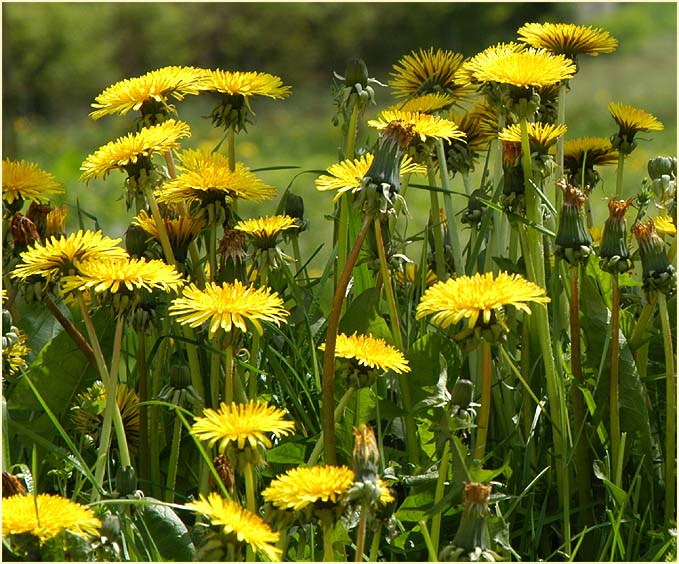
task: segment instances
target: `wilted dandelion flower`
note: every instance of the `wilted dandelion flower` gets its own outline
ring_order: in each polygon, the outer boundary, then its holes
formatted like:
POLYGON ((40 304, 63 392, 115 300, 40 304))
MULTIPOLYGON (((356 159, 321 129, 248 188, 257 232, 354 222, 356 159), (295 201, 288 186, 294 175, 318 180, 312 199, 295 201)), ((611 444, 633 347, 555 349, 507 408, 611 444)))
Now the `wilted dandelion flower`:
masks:
POLYGON ((143 158, 149 158, 154 153, 163 153, 179 147, 179 138, 190 137, 191 133, 189 124, 171 119, 160 124, 142 128, 138 133, 130 133, 101 147, 87 157, 80 167, 82 173, 80 179, 84 181, 101 176, 105 178, 110 171, 116 169, 125 169, 129 174, 134 172, 135 165, 139 166, 143 158))
POLYGON ((21 160, 15 161, 7 158, 2 161, 2 200, 10 204, 16 201, 30 200, 40 202, 49 202, 48 196, 60 194, 64 192, 59 183, 54 179, 53 175, 43 170, 35 164, 21 160))
POLYGON ((256 329, 259 334, 264 334, 260 321, 266 321, 278 325, 290 314, 283 306, 283 300, 268 288, 258 288, 244 286, 238 279, 231 284, 224 282, 221 286, 209 281, 203 291, 193 284, 184 288, 182 297, 175 299, 169 309, 170 314, 178 318, 180 323, 195 327, 205 322, 209 322, 209 331, 212 336, 219 328, 227 332, 231 331, 234 326, 244 332, 248 332, 248 323, 256 329))
POLYGON ((311 505, 319 503, 337 503, 343 494, 347 492, 354 482, 355 475, 352 470, 344 466, 327 466, 302 467, 295 468, 276 478, 262 493, 262 498, 279 509, 291 509, 298 512, 311 505))
POLYGON ((97 536, 101 527, 101 521, 96 517, 91 509, 60 496, 40 493, 37 497, 33 495, 17 495, 2 499, 2 536, 29 533, 37 537, 41 544, 65 530, 82 537, 97 536))
POLYGON ((186 94, 198 95, 201 89, 201 85, 205 82, 204 70, 192 67, 169 66, 148 72, 140 76, 122 80, 110 86, 95 98, 95 102, 91 106, 96 110, 89 114, 92 119, 96 120, 106 115, 120 114, 125 115, 131 110, 141 110, 145 113, 169 112, 172 108, 168 106, 168 97, 171 96, 178 100, 182 100, 186 94))
POLYGON ((389 86, 393 89, 394 96, 401 98, 431 94, 444 93, 459 99, 470 92, 469 86, 456 82, 455 75, 463 61, 463 55, 451 51, 431 48, 427 50, 421 49, 417 52, 413 51, 400 59, 398 63, 393 66, 392 78, 389 82, 389 86))
POLYGON ((252 513, 234 501, 223 498, 220 494, 212 492, 206 497, 201 494, 199 500, 187 503, 185 507, 206 515, 209 519, 211 524, 222 528, 224 535, 234 535, 238 541, 249 544, 255 552, 264 554, 270 561, 280 561, 282 551, 273 544, 278 542, 280 536, 278 532, 273 532, 270 528, 259 516, 252 513))
POLYGON ((643 110, 624 104, 611 102, 608 107, 610 114, 619 127, 619 131, 611 137, 611 143, 614 148, 619 150, 625 154, 630 154, 636 146, 634 138, 637 132, 656 131, 660 131, 664 129, 664 125, 653 115, 643 110))
POLYGON ((551 299, 545 295, 545 290, 519 275, 500 272, 496 279, 492 272, 483 274, 478 273, 473 276, 463 276, 438 283, 426 290, 417 308, 416 315, 417 320, 432 314, 432 322, 445 328, 467 317, 469 327, 473 328, 481 316, 482 323, 489 324, 493 313, 499 311, 507 305, 511 305, 529 314, 528 302, 547 303, 551 299))
MULTIPOLYGON (((367 153, 355 159, 348 159, 332 165, 327 169, 328 175, 322 175, 315 180, 316 190, 322 191, 337 190, 334 201, 337 201, 344 192, 350 191, 355 192, 361 188, 361 181, 371 167, 375 157, 373 153, 367 153)), ((426 166, 414 163, 411 157, 405 156, 401 164, 399 173, 401 176, 407 174, 426 174, 426 166)))
POLYGON ((162 188, 156 191, 157 202, 172 204, 199 200, 203 207, 213 202, 222 202, 229 203, 235 199, 258 202, 270 199, 276 194, 276 188, 266 184, 253 173, 243 163, 236 163, 235 170, 230 170, 228 159, 220 153, 210 153, 206 151, 186 150, 178 155, 181 162, 181 172, 176 178, 165 183, 162 188))
MULTIPOLYGON (((536 152, 540 154, 545 154, 550 146, 554 145, 559 137, 563 136, 567 130, 567 126, 563 124, 556 125, 538 122, 527 124, 528 135, 531 152, 536 152)), ((506 127, 499 132, 498 137, 501 141, 505 141, 517 143, 521 143, 521 128, 519 124, 514 124, 506 127)))
POLYGON ((39 276, 49 281, 54 281, 62 275, 77 273, 81 264, 90 260, 101 260, 128 257, 127 252, 121 247, 117 246, 121 239, 112 239, 103 235, 101 231, 79 231, 67 237, 51 237, 43 247, 39 242, 20 255, 22 261, 17 265, 12 273, 12 277, 24 280, 33 276, 39 276))
POLYGON ((256 449, 260 447, 272 448, 271 436, 279 437, 290 434, 294 429, 294 422, 284 420, 286 412, 264 403, 256 403, 252 400, 247 404, 229 404, 221 403, 220 410, 204 409, 202 417, 197 418, 191 429, 193 435, 204 441, 208 441, 210 447, 218 442, 219 451, 223 453, 229 445, 233 445, 240 450, 247 448, 256 449))
POLYGON ((244 232, 252 238, 256 247, 266 249, 275 247, 278 235, 289 229, 296 229, 299 227, 295 219, 286 215, 273 216, 258 218, 253 218, 238 222, 233 229, 244 232))
POLYGON ((601 53, 611 53, 616 50, 618 43, 607 31, 590 26, 584 26, 572 24, 544 22, 546 23, 526 23, 518 31, 519 40, 533 47, 546 49, 556 54, 562 54, 574 59, 579 54, 595 56, 601 53))

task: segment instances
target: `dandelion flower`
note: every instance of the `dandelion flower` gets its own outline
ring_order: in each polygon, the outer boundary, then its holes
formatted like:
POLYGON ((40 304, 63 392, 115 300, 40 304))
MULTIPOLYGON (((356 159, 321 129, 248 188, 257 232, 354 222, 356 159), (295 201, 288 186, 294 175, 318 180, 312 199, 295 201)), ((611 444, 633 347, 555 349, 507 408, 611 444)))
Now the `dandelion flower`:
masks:
POLYGON ((249 544, 255 552, 263 553, 270 561, 281 561, 281 550, 274 545, 279 539, 280 533, 272 531, 268 525, 257 515, 252 513, 234 501, 225 498, 214 492, 205 497, 202 493, 199 500, 187 503, 185 507, 206 515, 209 519, 211 524, 222 528, 225 534, 234 534, 239 542, 244 542, 249 544))
POLYGON ((478 274, 471 276, 464 276, 437 283, 425 292, 417 308, 416 315, 417 320, 433 314, 432 321, 444 328, 456 323, 464 318, 468 318, 470 329, 475 326, 481 315, 483 324, 490 324, 492 312, 500 310, 507 305, 511 305, 529 314, 528 302, 546 303, 550 301, 542 288, 518 275, 500 272, 496 279, 492 273, 478 274))
MULTIPOLYGON (((549 147, 556 143, 557 139, 565 134, 568 126, 561 124, 556 125, 537 122, 528 124, 528 134, 531 152, 536 151, 542 154, 546 152, 549 147)), ((501 141, 505 141, 517 143, 521 143, 521 128, 519 124, 514 124, 504 128, 499 132, 498 137, 501 141)))
POLYGON ((274 248, 276 239, 279 234, 290 229, 295 229, 299 227, 295 219, 286 215, 275 216, 259 218, 253 218, 238 222, 234 227, 235 230, 241 231, 251 236, 255 240, 255 245, 259 248, 274 248))
POLYGON ((499 43, 486 49, 464 62, 462 66, 457 70, 455 78, 459 83, 472 85, 480 82, 475 76, 475 70, 478 62, 487 60, 489 57, 496 58, 506 57, 525 50, 525 45, 519 43, 512 42, 508 43, 499 43))
POLYGON ((224 283, 220 286, 210 281, 203 291, 192 284, 184 289, 182 297, 175 299, 169 309, 170 314, 177 317, 179 322, 194 327, 209 321, 210 325, 209 329, 211 336, 220 328, 227 332, 231 331, 234 326, 244 332, 248 331, 247 321, 262 335, 263 331, 260 321, 268 321, 278 326, 290 313, 283 308, 283 300, 274 292, 267 288, 257 288, 244 286, 238 279, 233 284, 224 283))
POLYGON ((664 129, 663 124, 653 115, 643 110, 624 104, 611 102, 608 107, 610 113, 614 120, 619 125, 619 137, 627 137, 628 142, 632 140, 636 133, 648 131, 660 131, 664 129))
POLYGON ((125 289, 131 292, 135 290, 144 289, 149 290, 158 289, 168 292, 172 290, 176 291, 183 283, 182 276, 171 266, 160 260, 152 260, 148 261, 144 258, 132 258, 126 257, 108 260, 91 260, 81 264, 77 275, 67 276, 62 279, 63 292, 70 292, 76 290, 84 291, 91 288, 97 293, 107 292, 115 293, 125 289))
POLYGON ((40 494, 36 497, 32 495, 17 495, 3 499, 2 506, 2 537, 15 534, 30 533, 39 538, 41 544, 65 530, 83 537, 90 535, 94 536, 98 535, 101 523, 90 508, 83 506, 61 496, 46 494, 40 494))
POLYGON ((15 161, 5 158, 2 163, 2 200, 10 204, 17 200, 30 200, 45 203, 49 201, 48 196, 60 194, 64 191, 58 182, 54 179, 53 175, 41 169, 35 164, 21 160, 15 161))
MULTIPOLYGON (((351 337, 344 334, 337 335, 335 357, 354 359, 361 365, 386 371, 391 370, 397 373, 411 372, 408 362, 399 350, 389 345, 382 339, 375 338, 371 336, 354 333, 351 337)), ((325 345, 321 344, 320 349, 325 351, 325 345)))
POLYGON ((124 116, 131 110, 140 110, 144 104, 155 103, 168 110, 167 98, 171 96, 178 100, 182 100, 186 94, 198 95, 201 89, 201 85, 205 82, 205 72, 201 69, 191 67, 169 66, 148 72, 138 77, 125 79, 110 86, 97 96, 91 107, 96 108, 89 116, 95 120, 107 115, 119 114, 124 116))
MULTIPOLYGON (((355 192, 361 188, 361 181, 370 168, 374 160, 374 154, 367 153, 353 160, 348 159, 332 165, 327 169, 328 175, 322 175, 315 180, 316 190, 323 191, 335 190, 338 191, 333 201, 337 201, 344 192, 350 191, 355 192)), ((400 175, 411 174, 426 174, 426 168, 425 166, 414 163, 411 157, 405 156, 400 168, 400 175)))
POLYGON ((252 400, 247 404, 229 404, 221 403, 220 410, 204 409, 202 417, 197 418, 191 429, 192 434, 201 440, 209 442, 210 447, 219 441, 219 451, 223 453, 231 443, 241 450, 247 447, 255 450, 261 445, 267 448, 272 448, 271 436, 279 437, 290 434, 294 429, 294 422, 284 420, 286 412, 264 403, 256 403, 252 400))
POLYGON ((425 51, 421 49, 417 52, 413 51, 404 57, 393 67, 392 78, 389 82, 389 86, 393 89, 394 96, 401 98, 426 94, 445 93, 458 99, 469 92, 468 86, 456 83, 455 74, 462 64, 464 58, 462 54, 431 48, 425 51))
MULTIPOLYGON (((6 342, 6 346, 3 346, 2 350, 3 370, 11 376, 15 376, 27 368, 26 359, 31 350, 27 345, 28 339, 25 333, 17 328, 14 332, 16 339, 11 339, 7 333, 3 336, 3 342, 6 342)), ((9 328, 5 328, 7 331, 9 328)))
POLYGON ((158 201, 164 203, 179 203, 200 200, 204 205, 214 201, 231 201, 235 199, 258 202, 270 199, 275 195, 276 191, 275 187, 265 184, 242 163, 236 163, 234 171, 230 170, 227 158, 219 153, 212 154, 206 151, 186 150, 180 154, 181 168, 182 172, 174 179, 164 184, 162 188, 156 192, 158 201))
POLYGON ((219 69, 205 71, 205 83, 202 88, 205 91, 211 91, 234 95, 241 95, 247 98, 257 95, 278 99, 287 97, 291 91, 291 86, 284 86, 280 77, 263 72, 254 72, 226 71, 219 69))
POLYGON ((262 491, 262 496, 264 500, 271 503, 279 509, 290 509, 298 511, 318 502, 329 502, 336 503, 343 494, 347 492, 353 484, 355 477, 354 472, 347 467, 327 466, 315 466, 294 468, 272 481, 268 488, 262 491))
POLYGON ((454 102, 454 98, 448 94, 444 93, 431 93, 406 100, 393 105, 386 109, 389 111, 417 112, 424 113, 432 113, 450 108, 454 102))
POLYGON ((519 40, 533 47, 546 49, 556 54, 562 54, 572 58, 580 54, 597 56, 601 53, 611 53, 616 50, 619 42, 606 31, 595 27, 561 23, 526 23, 518 31, 519 40))
POLYGON ((675 236, 676 234, 676 227, 673 220, 671 216, 666 215, 664 216, 659 216, 654 218, 654 222, 657 232, 664 235, 675 236))
MULTIPOLYGON (((186 258, 189 243, 198 236, 206 225, 205 220, 188 215, 180 215, 177 217, 163 216, 162 218, 168 237, 171 246, 178 261, 182 261, 186 258)), ((133 219, 132 224, 140 227, 154 239, 160 243, 160 234, 156 223, 153 217, 149 216, 145 210, 141 210, 137 216, 133 219)))
POLYGON ((379 114, 377 119, 368 121, 368 125, 382 131, 392 124, 397 123, 401 128, 410 130, 424 142, 428 137, 440 138, 448 140, 455 139, 464 139, 464 133, 460 131, 455 123, 449 120, 436 116, 415 112, 409 112, 385 110, 379 114))
POLYGON ((128 256, 126 251, 117 245, 122 239, 112 239, 103 235, 101 231, 96 232, 79 230, 78 232, 67 237, 51 237, 43 247, 39 242, 20 255, 22 261, 15 268, 11 276, 24 280, 33 276, 40 276, 49 281, 55 280, 62 275, 67 275, 77 271, 82 263, 91 260, 98 260, 124 258, 128 256))
POLYGON ((80 178, 84 181, 101 176, 105 178, 111 170, 136 164, 143 157, 149 157, 154 153, 163 153, 179 147, 179 138, 190 137, 191 133, 187 123, 170 119, 160 124, 142 128, 139 132, 126 135, 101 147, 87 158, 82 164, 80 170, 83 171, 80 178))
POLYGON ((505 84, 521 88, 549 86, 571 78, 577 70, 576 64, 563 55, 554 55, 543 49, 539 50, 531 48, 519 51, 512 50, 503 44, 497 48, 489 48, 466 62, 464 66, 476 82, 505 84))

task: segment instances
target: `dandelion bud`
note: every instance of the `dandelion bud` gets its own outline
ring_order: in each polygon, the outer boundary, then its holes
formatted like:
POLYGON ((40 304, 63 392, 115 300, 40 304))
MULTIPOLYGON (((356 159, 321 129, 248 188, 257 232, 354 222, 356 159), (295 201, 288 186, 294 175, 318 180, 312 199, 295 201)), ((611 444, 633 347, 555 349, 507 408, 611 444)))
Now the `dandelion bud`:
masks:
POLYGON ((451 403, 463 409, 467 407, 471 404, 473 397, 473 383, 469 380, 460 378, 454 384, 451 396, 451 403))
POLYGON ((137 490, 137 478, 135 470, 132 466, 121 467, 118 468, 115 478, 116 489, 120 497, 124 497, 132 493, 137 490))
POLYGON ((560 218, 559 226, 555 241, 555 255, 567 261, 572 265, 582 262, 586 262, 592 251, 591 247, 592 239, 584 223, 581 212, 582 207, 586 200, 586 195, 577 187, 567 184, 565 180, 561 180, 558 185, 564 193, 563 203, 560 218))
POLYGON ((658 179, 665 175, 672 177, 676 177, 677 169, 677 161, 676 157, 664 156, 658 156, 649 160, 647 167, 649 175, 652 180, 658 179))
POLYGON ((127 229, 125 233, 125 247, 131 257, 135 258, 143 256, 147 248, 147 243, 148 235, 144 229, 137 225, 131 224, 127 229))
POLYGON ((632 231, 638 242, 643 271, 643 287, 646 292, 656 290, 668 294, 674 293, 676 286, 676 272, 667 255, 664 242, 661 237, 657 234, 653 220, 649 219, 646 223, 639 222, 632 227, 632 231))
POLYGON ((600 252, 600 265, 603 270, 613 273, 618 272, 625 272, 631 268, 632 263, 627 245, 625 213, 631 203, 630 201, 610 199, 608 203, 609 211, 609 217, 605 223, 600 252))
POLYGON ((353 459, 353 468, 357 481, 364 481, 367 479, 374 481, 378 472, 379 452, 376 438, 373 430, 371 426, 362 423, 358 428, 353 429, 354 440, 353 459))
POLYGON ((364 61, 360 58, 355 58, 348 61, 345 71, 345 85, 348 87, 352 87, 358 83, 364 89, 368 84, 368 80, 369 76, 367 67, 364 61))
POLYGON ((407 148, 415 136, 415 133, 412 126, 405 125, 399 120, 394 120, 383 131, 373 162, 366 174, 364 179, 377 188, 378 193, 382 193, 389 198, 400 192, 400 169, 407 148))

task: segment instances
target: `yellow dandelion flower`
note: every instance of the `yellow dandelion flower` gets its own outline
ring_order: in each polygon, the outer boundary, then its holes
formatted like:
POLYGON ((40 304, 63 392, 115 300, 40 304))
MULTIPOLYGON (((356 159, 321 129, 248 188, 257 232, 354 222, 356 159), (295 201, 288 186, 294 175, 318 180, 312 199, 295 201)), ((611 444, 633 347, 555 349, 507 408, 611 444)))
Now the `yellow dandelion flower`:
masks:
POLYGON ((90 535, 94 536, 98 535, 102 524, 90 508, 83 506, 61 496, 46 494, 40 494, 36 497, 32 495, 17 495, 3 499, 2 506, 2 537, 15 534, 29 533, 39 538, 41 544, 65 530, 83 537, 90 535))
MULTIPOLYGON (((173 250, 185 247, 188 243, 199 235, 206 225, 205 219, 184 215, 180 215, 177 217, 163 216, 163 220, 169 240, 173 250)), ((139 226, 150 235, 154 240, 160 241, 160 234, 156 223, 153 217, 149 216, 145 210, 141 210, 137 216, 133 219, 132 223, 139 226)))
MULTIPOLYGON (((556 143, 557 139, 565 134, 568 127, 564 124, 549 124, 537 122, 528 124, 528 134, 531 151, 536 151, 543 153, 551 146, 556 143)), ((514 124, 504 128, 498 133, 498 138, 502 141, 521 143, 521 128, 519 124, 514 124)))
POLYGON ((450 108, 454 102, 454 98, 448 94, 444 93, 431 93, 406 100, 393 105, 387 108, 387 111, 399 111, 408 112, 431 113, 450 108))
POLYGON ((67 206, 64 204, 54 208, 49 211, 45 219, 45 237, 58 236, 65 234, 66 226, 67 206))
POLYGON ((179 139, 191 136, 190 126, 186 123, 170 119, 160 124, 142 128, 138 133, 130 133, 101 147, 87 157, 80 167, 82 173, 80 179, 84 181, 101 176, 105 178, 110 171, 119 168, 124 168, 129 165, 137 163, 141 157, 149 157, 154 153, 163 153, 179 147, 179 139))
POLYGON ((262 491, 262 496, 264 500, 271 503, 279 509, 291 509, 297 511, 317 502, 336 503, 343 494, 347 492, 353 484, 355 476, 354 472, 347 467, 327 466, 314 466, 294 468, 272 481, 268 488, 262 491))
POLYGON ((234 534, 238 541, 249 544, 255 552, 263 553, 270 561, 281 561, 281 549, 275 546, 279 539, 280 533, 272 531, 262 518, 244 508, 234 501, 225 498, 214 492, 205 497, 202 493, 199 500, 187 503, 185 507, 206 515, 209 519, 211 524, 222 528, 225 535, 234 534))
POLYGON ((547 303, 551 300, 545 294, 545 290, 516 274, 511 275, 501 271, 495 279, 493 273, 477 274, 473 276, 464 276, 440 282, 426 290, 417 308, 416 315, 417 320, 433 314, 432 321, 444 328, 456 323, 464 318, 469 318, 469 327, 473 328, 481 315, 483 324, 488 324, 491 319, 491 314, 507 305, 511 305, 529 314, 530 312, 527 302, 547 303))
POLYGON ((564 141, 564 167, 572 173, 582 169, 584 165, 589 168, 596 166, 618 163, 618 152, 612 146, 610 139, 601 137, 584 137, 564 141))
POLYGON ((60 194, 64 192, 59 183, 54 179, 53 175, 41 169, 35 164, 21 160, 15 161, 5 158, 2 163, 2 200, 10 204, 17 200, 30 200, 45 203, 49 201, 48 196, 60 194))
POLYGON ((396 500, 393 496, 387 483, 378 477, 377 480, 377 484, 380 490, 380 496, 379 501, 380 505, 386 505, 396 500))
MULTIPOLYGON (((3 337, 3 341, 7 340, 7 345, 2 348, 3 370, 7 372, 10 376, 15 376, 27 368, 26 359, 30 352, 30 348, 27 345, 28 338, 22 330, 16 329, 14 332, 16 339, 7 338, 7 334, 3 337)), ((10 329, 5 327, 5 330, 10 329)))
POLYGON ((519 40, 537 48, 543 48, 557 54, 562 54, 572 58, 580 54, 597 56, 601 53, 611 53, 616 50, 619 42, 606 31, 595 27, 561 23, 526 23, 518 31, 519 40))
MULTIPOLYGON (((397 270, 394 274, 394 278, 399 285, 413 284, 420 280, 421 273, 414 263, 407 263, 403 265, 403 270, 397 270)), ((425 287, 429 287, 438 281, 438 278, 435 272, 428 267, 425 276, 425 287)))
POLYGON ((600 248, 603 237, 604 232, 604 228, 600 226, 594 226, 589 229, 590 235, 592 239, 592 245, 600 248))
POLYGON ((212 154, 207 151, 185 150, 180 154, 181 168, 182 172, 174 179, 166 183, 156 194, 158 201, 165 203, 178 203, 197 200, 206 203, 220 199, 230 201, 236 199, 259 202, 273 198, 276 192, 276 188, 266 184, 241 163, 236 163, 234 171, 230 170, 227 158, 219 153, 212 154))
POLYGON ((464 138, 464 133, 460 131, 455 123, 449 120, 436 116, 415 112, 392 111, 386 110, 379 114, 377 119, 368 121, 368 125, 379 130, 383 130, 395 122, 401 125, 402 129, 409 129, 423 141, 428 137, 442 138, 448 140, 464 138))
POLYGON ((577 70, 575 63, 563 55, 554 55, 544 49, 540 50, 531 48, 520 51, 513 51, 505 45, 497 49, 488 49, 466 62, 464 66, 471 74, 474 80, 481 83, 488 82, 512 85, 520 88, 539 87, 549 86, 571 78, 577 70))
POLYGON ((279 437, 290 434, 294 429, 294 422, 284 420, 286 412, 264 403, 256 403, 252 400, 247 404, 229 404, 221 403, 220 410, 204 409, 202 417, 197 418, 191 429, 192 434, 201 440, 208 441, 210 447, 219 441, 219 451, 223 453, 231 442, 241 450, 247 447, 257 449, 260 445, 266 448, 272 448, 271 436, 279 437))
POLYGON ((393 90, 394 97, 408 97, 443 92, 456 98, 460 98, 469 93, 469 87, 456 82, 455 75, 463 61, 463 55, 451 51, 431 48, 425 51, 421 49, 417 52, 413 51, 404 57, 393 67, 392 78, 388 83, 393 90))
POLYGON ((610 113, 614 120, 619 126, 621 135, 628 135, 631 139, 637 132, 652 131, 660 131, 664 129, 664 125, 653 115, 643 110, 624 104, 611 102, 608 107, 610 113))
MULTIPOLYGON (((315 180, 316 190, 322 191, 337 190, 334 200, 337 201, 344 192, 350 191, 355 192, 360 189, 361 181, 370 168, 374 160, 374 154, 367 153, 353 160, 348 159, 332 165, 327 169, 328 175, 322 175, 315 180)), ((406 174, 426 174, 426 166, 414 163, 411 157, 405 155, 399 172, 402 176, 406 174)))
POLYGON ((33 276, 39 276, 49 281, 54 281, 62 275, 67 275, 77 271, 82 263, 91 260, 101 260, 128 257, 127 252, 121 247, 117 246, 121 239, 112 239, 103 235, 101 231, 96 232, 79 230, 78 232, 67 237, 51 237, 44 246, 38 242, 20 255, 22 261, 14 269, 12 277, 24 280, 33 276))
POLYGON ((80 264, 78 275, 67 276, 62 279, 62 289, 65 294, 76 290, 83 291, 91 288, 97 293, 107 292, 116 293, 125 289, 130 292, 141 289, 151 290, 158 289, 168 292, 172 290, 177 291, 183 284, 182 276, 171 266, 160 260, 147 260, 143 258, 132 258, 127 257, 108 260, 91 260, 80 264))
POLYGON ((234 227, 234 229, 245 233, 253 239, 254 243, 257 248, 265 249, 274 248, 276 244, 276 240, 279 234, 291 229, 295 229, 299 228, 297 221, 292 217, 285 215, 274 216, 248 219, 238 222, 234 227))
POLYGON ((484 50, 476 55, 465 61, 456 73, 455 80, 464 84, 478 84, 480 81, 476 78, 474 69, 479 61, 484 61, 490 57, 497 58, 506 57, 525 50, 525 45, 513 42, 507 43, 499 43, 484 50))
POLYGON ((485 105, 478 105, 470 111, 460 115, 451 113, 450 119, 455 122, 459 129, 464 132, 467 149, 473 152, 479 152, 487 150, 490 142, 498 137, 498 128, 497 113, 489 107, 485 105))
MULTIPOLYGON (((401 351, 389 345, 382 339, 375 338, 371 336, 354 333, 353 335, 337 334, 335 357, 354 359, 361 365, 379 369, 383 371, 392 370, 397 373, 406 373, 411 371, 407 361, 401 351)), ((325 351, 325 344, 321 344, 320 349, 325 351)))
POLYGON ((232 95, 242 95, 248 108, 252 112, 249 103, 249 98, 255 95, 265 96, 275 99, 281 99, 287 97, 291 91, 291 87, 284 85, 280 77, 263 72, 254 72, 226 71, 219 69, 215 70, 207 70, 205 76, 206 82, 202 89, 206 91, 212 91, 232 95))
POLYGON ((192 284, 184 288, 183 296, 174 300, 169 309, 170 314, 177 317, 179 322, 194 327, 209 321, 209 329, 211 336, 220 328, 227 332, 231 331, 234 326, 244 332, 248 331, 247 321, 262 335, 263 331, 260 321, 267 321, 278 326, 290 314, 283 306, 283 301, 276 292, 271 292, 270 288, 257 288, 245 286, 237 279, 233 284, 224 283, 220 286, 210 281, 203 291, 192 284))
POLYGON ((91 106, 97 109, 89 115, 95 120, 107 115, 119 114, 124 116, 131 110, 140 110, 145 103, 154 102, 165 108, 169 109, 167 102, 169 95, 180 101, 188 94, 196 95, 200 93, 201 85, 205 83, 205 70, 196 68, 176 66, 169 66, 148 72, 140 76, 122 80, 110 86, 95 98, 95 102, 91 106))
POLYGON ((657 232, 664 235, 675 236, 676 234, 676 227, 674 221, 672 217, 668 215, 660 216, 654 218, 654 222, 655 226, 657 232))

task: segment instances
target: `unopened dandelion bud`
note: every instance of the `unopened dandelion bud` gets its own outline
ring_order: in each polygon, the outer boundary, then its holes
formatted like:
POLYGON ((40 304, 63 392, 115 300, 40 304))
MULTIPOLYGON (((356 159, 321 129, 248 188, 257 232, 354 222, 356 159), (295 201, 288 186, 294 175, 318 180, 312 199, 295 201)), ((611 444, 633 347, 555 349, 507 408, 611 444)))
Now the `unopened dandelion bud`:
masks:
POLYGON ((284 213, 288 216, 303 222, 305 209, 303 197, 291 192, 286 192, 284 204, 284 213))
POLYGON ((124 497, 132 493, 137 490, 137 477, 136 472, 132 466, 121 467, 118 468, 115 478, 116 489, 120 497, 124 497))
POLYGON ((373 430, 371 426, 362 423, 358 428, 353 429, 354 440, 353 459, 353 468, 357 481, 368 481, 375 482, 378 470, 379 458, 379 452, 376 438, 373 430))
POLYGON ((563 179, 558 185, 564 193, 563 203, 560 218, 559 226, 555 241, 555 254, 572 265, 585 262, 591 253, 592 238, 586 227, 581 213, 582 207, 586 200, 586 195, 578 187, 567 184, 563 179))
POLYGON ((169 379, 171 387, 178 389, 182 389, 191 385, 191 376, 189 368, 185 365, 181 365, 173 364, 169 369, 169 379))
POLYGON ((473 397, 473 383, 469 380, 461 378, 455 382, 451 395, 451 403, 461 409, 465 409, 471 404, 473 397))
POLYGON ((135 258, 143 256, 147 249, 147 241, 149 236, 143 228, 138 225, 130 224, 127 229, 124 237, 126 250, 127 250, 131 257, 135 258))
POLYGON ((676 177, 677 171, 677 161, 676 157, 666 156, 658 156, 649 160, 647 166, 648 172, 651 179, 654 180, 658 179, 666 175, 672 177, 676 177))
POLYGON ((363 88, 367 88, 369 76, 367 67, 364 61, 360 58, 354 58, 348 61, 345 71, 345 85, 348 87, 352 87, 358 84, 363 88))
POLYGON ((630 201, 610 199, 608 204, 609 210, 609 217, 605 223, 601 246, 599 253, 600 259, 600 265, 603 270, 613 273, 616 272, 620 273, 628 270, 632 267, 632 263, 627 243, 625 213, 631 203, 630 201))
POLYGON ((492 553, 487 521, 488 513, 488 506, 490 499, 491 487, 480 483, 465 483, 462 497, 463 511, 459 528, 451 544, 441 552, 441 559, 447 561, 460 561, 472 559, 489 560, 494 560, 494 558, 488 558, 492 553), (482 556, 484 552, 488 554, 484 557, 482 556), (473 558, 473 555, 478 555, 478 558, 473 558))
POLYGON ((668 295, 673 293, 676 289, 676 272, 674 267, 669 261, 664 242, 661 237, 657 234, 653 220, 649 219, 646 223, 640 222, 632 226, 632 231, 638 242, 643 271, 642 277, 644 290, 649 291, 660 291, 668 295))

